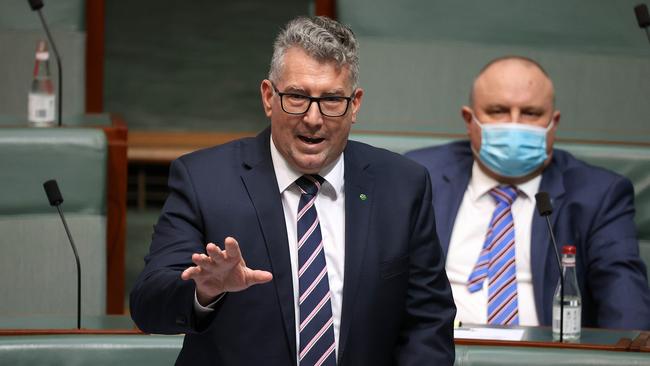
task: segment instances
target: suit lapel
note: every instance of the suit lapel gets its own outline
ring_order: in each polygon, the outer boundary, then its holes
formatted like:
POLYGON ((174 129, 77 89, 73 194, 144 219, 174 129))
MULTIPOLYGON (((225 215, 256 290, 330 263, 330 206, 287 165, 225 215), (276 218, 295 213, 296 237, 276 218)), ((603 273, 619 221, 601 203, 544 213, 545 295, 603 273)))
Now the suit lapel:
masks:
POLYGON ((343 299, 339 343, 339 356, 343 355, 351 323, 355 300, 358 290, 360 277, 368 241, 369 222, 373 197, 374 179, 366 170, 369 164, 359 161, 359 157, 355 155, 355 150, 349 143, 344 155, 345 161, 344 185, 345 189, 345 253, 343 299))
MULTIPOLYGON (((282 313, 285 334, 291 355, 296 355, 296 338, 294 316, 294 299, 292 277, 288 242, 281 198, 269 150, 270 136, 268 129, 257 136, 255 146, 243 151, 243 158, 244 166, 248 169, 241 176, 243 182, 255 208, 271 264, 271 269, 273 276, 273 280, 278 296, 277 300, 282 313)), ((291 358, 295 365, 295 356, 291 358)))
POLYGON ((438 185, 433 193, 433 201, 437 231, 441 246, 446 257, 449 246, 451 236, 455 220, 471 175, 473 158, 471 152, 461 156, 457 163, 446 165, 442 173, 442 182, 438 185))
MULTIPOLYGON (((554 251, 551 247, 552 244, 545 218, 541 216, 534 210, 532 225, 531 236, 531 266, 534 296, 540 324, 550 324, 551 316, 551 310, 550 303, 555 287, 555 280, 548 284, 546 280, 559 278, 559 274, 555 264, 556 259, 548 256, 555 256, 554 251)), ((549 217, 554 229, 556 226, 559 212, 564 200, 564 185, 562 172, 558 165, 557 161, 553 159, 551 164, 545 169, 542 175, 542 180, 540 184, 539 192, 548 192, 553 208, 553 214, 549 217)))

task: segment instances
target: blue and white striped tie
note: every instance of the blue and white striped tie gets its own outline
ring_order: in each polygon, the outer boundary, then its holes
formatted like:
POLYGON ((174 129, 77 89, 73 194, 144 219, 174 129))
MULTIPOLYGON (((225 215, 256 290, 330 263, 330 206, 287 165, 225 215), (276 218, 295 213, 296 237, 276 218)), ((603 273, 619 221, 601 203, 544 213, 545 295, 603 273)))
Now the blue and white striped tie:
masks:
POLYGON ((298 208, 297 223, 298 252, 299 262, 299 287, 300 341, 299 366, 307 366, 336 365, 335 344, 331 303, 331 296, 321 232, 317 213, 314 203, 318 192, 324 179, 317 175, 304 175, 295 181, 302 192, 298 208))
POLYGON ((488 324, 519 325, 515 254, 515 232, 513 219, 510 207, 517 196, 517 189, 512 186, 499 186, 490 190, 490 195, 497 201, 497 206, 493 214, 481 253, 473 271, 470 275, 467 285, 470 292, 476 292, 482 288, 484 279, 488 277, 488 324))

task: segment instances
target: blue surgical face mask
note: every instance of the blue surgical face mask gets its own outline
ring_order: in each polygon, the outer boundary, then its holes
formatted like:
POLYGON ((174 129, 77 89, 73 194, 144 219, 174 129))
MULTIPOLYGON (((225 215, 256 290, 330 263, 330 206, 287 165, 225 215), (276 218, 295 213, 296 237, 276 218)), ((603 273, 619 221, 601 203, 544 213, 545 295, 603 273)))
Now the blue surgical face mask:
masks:
POLYGON ((517 123, 498 123, 482 124, 474 115, 473 120, 481 129, 481 146, 478 154, 480 161, 492 171, 502 176, 509 177, 521 177, 531 173, 540 167, 547 158, 546 145, 547 132, 554 126, 552 119, 546 128, 517 123))

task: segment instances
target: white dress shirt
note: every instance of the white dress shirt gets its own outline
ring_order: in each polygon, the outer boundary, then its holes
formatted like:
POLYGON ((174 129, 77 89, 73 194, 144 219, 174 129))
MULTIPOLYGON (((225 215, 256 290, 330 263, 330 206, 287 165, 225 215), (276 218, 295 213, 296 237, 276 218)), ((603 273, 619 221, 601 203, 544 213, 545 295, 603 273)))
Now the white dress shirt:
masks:
MULTIPOLYGON (((487 324, 488 279, 484 280, 482 290, 472 293, 467 289, 467 281, 480 255, 492 215, 497 204, 488 192, 500 183, 485 174, 475 161, 472 168, 472 175, 455 220, 446 260, 446 269, 457 308, 456 319, 464 323, 487 324)), ((530 256, 532 220, 535 208, 534 196, 538 191, 542 176, 538 176, 533 179, 517 186, 518 195, 512 205, 511 211, 513 216, 515 236, 516 272, 518 297, 519 325, 535 326, 539 324, 534 299, 530 256)))
MULTIPOLYGON (((344 184, 344 161, 342 153, 338 159, 326 167, 319 173, 325 180, 316 198, 315 204, 320 224, 330 289, 335 343, 337 356, 342 303, 345 256, 345 207, 344 184)), ((279 152, 271 138, 271 155, 279 189, 281 195, 288 239, 293 281, 297 353, 299 353, 299 294, 298 265, 297 228, 297 213, 301 193, 294 181, 303 175, 303 174, 292 168, 279 152)))

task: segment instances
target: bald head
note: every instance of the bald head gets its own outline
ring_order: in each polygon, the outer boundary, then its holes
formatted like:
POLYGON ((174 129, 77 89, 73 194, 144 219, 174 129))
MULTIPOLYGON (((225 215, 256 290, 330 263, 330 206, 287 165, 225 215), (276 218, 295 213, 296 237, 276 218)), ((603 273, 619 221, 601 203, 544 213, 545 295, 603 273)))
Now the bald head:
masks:
POLYGON ((494 93, 495 89, 502 91, 506 91, 514 96, 519 94, 522 98, 534 94, 545 99, 549 99, 553 109, 555 99, 553 84, 547 73, 542 66, 535 61, 526 57, 516 56, 507 56, 493 60, 483 67, 475 79, 471 90, 469 104, 474 108, 476 107, 475 103, 477 98, 480 100, 483 95, 494 93))

